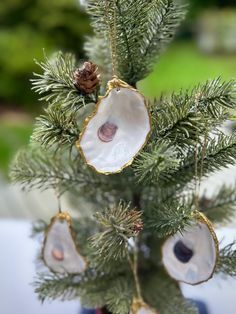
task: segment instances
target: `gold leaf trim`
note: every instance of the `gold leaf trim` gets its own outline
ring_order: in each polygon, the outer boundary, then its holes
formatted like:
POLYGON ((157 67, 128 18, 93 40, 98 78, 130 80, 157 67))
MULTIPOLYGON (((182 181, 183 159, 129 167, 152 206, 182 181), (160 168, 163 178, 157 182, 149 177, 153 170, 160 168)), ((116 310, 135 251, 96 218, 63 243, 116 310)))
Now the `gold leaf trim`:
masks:
POLYGON ((208 228, 211 234, 213 239, 216 252, 216 255, 215 266, 212 272, 212 273, 208 279, 204 281, 200 282, 201 283, 205 282, 211 279, 213 276, 215 272, 219 258, 220 253, 219 250, 219 242, 212 223, 203 213, 197 210, 195 210, 193 215, 195 216, 196 220, 205 224, 208 228))

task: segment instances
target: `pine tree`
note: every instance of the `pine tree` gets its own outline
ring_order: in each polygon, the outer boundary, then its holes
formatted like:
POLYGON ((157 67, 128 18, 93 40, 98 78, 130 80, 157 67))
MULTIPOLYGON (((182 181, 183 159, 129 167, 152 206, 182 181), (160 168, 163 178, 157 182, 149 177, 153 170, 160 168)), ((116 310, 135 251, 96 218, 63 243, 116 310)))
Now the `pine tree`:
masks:
MULTIPOLYGON (((33 88, 47 105, 44 114, 37 119, 29 147, 19 152, 12 165, 11 176, 14 182, 20 182, 24 189, 38 188, 43 190, 53 188, 58 190, 61 195, 67 191, 78 199, 86 201, 94 216, 81 211, 79 220, 73 218, 73 226, 83 254, 89 262, 89 267, 83 274, 77 275, 68 274, 62 275, 50 272, 38 274, 35 284, 35 290, 42 301, 46 299, 73 299, 80 298, 82 305, 90 307, 105 307, 114 314, 127 314, 139 287, 145 302, 162 314, 182 313, 186 314, 197 313, 193 305, 186 301, 181 294, 178 284, 167 275, 161 262, 161 245, 167 237, 183 230, 193 222, 196 208, 195 193, 197 176, 207 177, 219 170, 236 163, 236 134, 224 135, 219 127, 230 118, 232 109, 236 108, 236 86, 234 80, 227 81, 217 78, 198 85, 194 89, 172 94, 150 102, 149 106, 152 122, 152 131, 148 143, 130 166, 118 174, 108 176, 97 173, 85 163, 75 145, 81 131, 84 119, 93 109, 98 99, 98 94, 103 94, 106 83, 112 76, 112 60, 115 50, 116 64, 119 78, 134 87, 152 71, 153 65, 171 40, 186 13, 185 7, 174 0, 88 0, 86 6, 94 31, 94 37, 87 38, 85 49, 88 60, 96 64, 101 74, 102 86, 89 95, 78 90, 74 83, 74 72, 82 60, 77 61, 73 55, 60 52, 50 59, 45 56, 45 62, 39 63, 43 73, 36 74, 32 82, 33 88), (115 32, 110 31, 115 27, 115 32)), ((235 186, 224 186, 210 200, 203 196, 199 200, 199 209, 216 224, 231 220, 236 204, 235 186)), ((216 270, 232 276, 236 275, 236 261, 232 243, 221 251, 216 270)), ((34 227, 34 233, 43 233, 48 223, 41 223, 34 227)), ((80 212, 80 205, 77 200, 77 207, 80 212)))

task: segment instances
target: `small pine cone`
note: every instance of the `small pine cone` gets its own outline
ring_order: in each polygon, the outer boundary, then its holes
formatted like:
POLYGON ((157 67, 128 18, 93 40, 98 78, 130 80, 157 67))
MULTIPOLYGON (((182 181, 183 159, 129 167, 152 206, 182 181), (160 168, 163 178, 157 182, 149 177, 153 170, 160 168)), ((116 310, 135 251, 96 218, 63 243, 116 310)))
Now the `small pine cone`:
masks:
POLYGON ((94 64, 91 62, 84 62, 84 64, 74 72, 74 84, 76 88, 86 94, 89 94, 94 92, 99 84, 100 84, 100 78, 99 80, 100 75, 98 73, 96 64, 94 64))

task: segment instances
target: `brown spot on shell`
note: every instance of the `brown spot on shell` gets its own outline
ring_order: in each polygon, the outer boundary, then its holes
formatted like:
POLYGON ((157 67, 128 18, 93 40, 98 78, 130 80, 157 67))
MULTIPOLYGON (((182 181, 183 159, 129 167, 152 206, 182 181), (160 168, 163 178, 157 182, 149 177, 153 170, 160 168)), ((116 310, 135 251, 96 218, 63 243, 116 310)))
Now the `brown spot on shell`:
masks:
POLYGON ((109 122, 105 122, 98 130, 98 138, 103 142, 111 142, 113 139, 116 133, 118 128, 115 124, 109 122))
POLYGON ((58 248, 54 248, 51 252, 52 255, 55 260, 59 261, 63 261, 64 259, 64 254, 63 250, 58 248))

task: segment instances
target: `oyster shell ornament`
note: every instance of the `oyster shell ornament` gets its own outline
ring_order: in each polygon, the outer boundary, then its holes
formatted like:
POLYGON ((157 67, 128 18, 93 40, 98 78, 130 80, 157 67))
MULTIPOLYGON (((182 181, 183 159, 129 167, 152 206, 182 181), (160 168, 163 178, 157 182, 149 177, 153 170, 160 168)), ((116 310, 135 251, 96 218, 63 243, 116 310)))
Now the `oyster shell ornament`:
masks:
POLYGON ((98 172, 104 174, 111 174, 121 172, 123 169, 131 164, 134 158, 147 142, 148 136, 151 130, 151 122, 145 98, 135 89, 116 77, 108 82, 106 95, 100 98, 92 115, 85 120, 84 128, 77 142, 77 146, 80 150, 87 164, 92 167, 98 172))
POLYGON ((142 299, 137 298, 133 298, 135 299, 133 300, 130 312, 130 314, 158 314, 155 310, 145 303, 142 299))
POLYGON ((162 248, 162 259, 164 266, 171 277, 176 280, 192 285, 196 285, 209 280, 213 275, 216 265, 219 253, 219 244, 211 222, 201 213, 197 211, 196 218, 196 222, 187 227, 182 233, 179 232, 173 236, 169 237, 164 244, 162 248))
POLYGON ((73 237, 73 233, 71 223, 72 223, 70 215, 66 212, 62 213, 60 212, 54 217, 53 217, 46 233, 43 249, 43 259, 46 266, 52 271, 58 273, 70 273, 75 274, 84 272, 87 266, 85 259, 79 253, 73 237))

